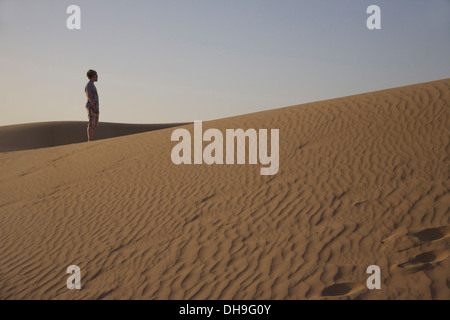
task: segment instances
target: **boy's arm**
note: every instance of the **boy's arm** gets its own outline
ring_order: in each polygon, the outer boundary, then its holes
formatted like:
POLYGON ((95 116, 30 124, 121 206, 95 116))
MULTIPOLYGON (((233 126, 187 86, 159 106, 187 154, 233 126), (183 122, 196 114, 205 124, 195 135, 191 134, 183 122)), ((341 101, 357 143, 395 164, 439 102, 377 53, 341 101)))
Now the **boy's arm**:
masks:
POLYGON ((89 101, 94 111, 94 112, 98 113, 99 110, 98 109, 95 104, 93 97, 92 99, 91 91, 88 90, 87 92, 88 98, 89 101))

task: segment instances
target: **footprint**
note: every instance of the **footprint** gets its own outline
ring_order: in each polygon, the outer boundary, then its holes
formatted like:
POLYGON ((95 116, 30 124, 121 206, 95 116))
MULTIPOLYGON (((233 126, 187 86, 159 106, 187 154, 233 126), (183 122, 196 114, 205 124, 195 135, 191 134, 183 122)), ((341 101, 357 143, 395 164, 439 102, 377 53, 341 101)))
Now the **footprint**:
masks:
POLYGON ((443 226, 441 227, 429 228, 413 233, 408 233, 409 236, 413 236, 418 238, 420 241, 425 242, 430 242, 442 239, 448 237, 450 234, 450 226, 443 226))
POLYGON ((440 250, 438 251, 431 251, 422 253, 407 261, 403 263, 397 265, 398 268, 406 269, 410 269, 415 271, 419 271, 425 268, 429 268, 430 264, 439 262, 444 260, 448 258, 449 254, 448 250, 440 250))
POLYGON ((321 293, 321 297, 332 297, 347 296, 359 291, 363 289, 363 286, 359 284, 351 282, 348 282, 344 283, 334 284, 323 289, 321 293))
POLYGON ((424 244, 430 243, 444 239, 450 236, 450 226, 439 226, 441 227, 424 228, 408 230, 406 228, 402 228, 396 231, 388 237, 380 241, 381 244, 384 245, 389 243, 395 247, 399 252, 407 250, 414 247, 420 246, 424 244))

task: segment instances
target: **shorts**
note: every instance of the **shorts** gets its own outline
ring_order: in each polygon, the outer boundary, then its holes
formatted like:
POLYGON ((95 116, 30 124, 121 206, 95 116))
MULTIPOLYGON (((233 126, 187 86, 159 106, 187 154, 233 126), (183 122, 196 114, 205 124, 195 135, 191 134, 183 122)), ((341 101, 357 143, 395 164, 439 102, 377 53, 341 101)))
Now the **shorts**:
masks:
POLYGON ((86 108, 88 113, 88 120, 89 118, 88 126, 89 126, 95 129, 98 123, 99 119, 99 113, 95 113, 92 109, 93 108, 86 108))

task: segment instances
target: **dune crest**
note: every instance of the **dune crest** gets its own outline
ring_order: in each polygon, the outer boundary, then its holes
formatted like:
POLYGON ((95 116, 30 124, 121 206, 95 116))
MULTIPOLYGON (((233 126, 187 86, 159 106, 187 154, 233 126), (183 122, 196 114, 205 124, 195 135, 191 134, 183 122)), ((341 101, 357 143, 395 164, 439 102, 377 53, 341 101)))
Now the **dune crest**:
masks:
MULTIPOLYGON (((0 181, 0 262, 0 299, 413 299, 449 299, 450 245, 450 157, 450 79, 204 122, 203 129, 252 128, 279 128, 279 172, 273 176, 261 176, 257 165, 201 165, 177 166, 171 162, 171 128, 110 139, 42 149, 0 153, 1 168, 0 181), (68 290, 66 268, 73 263, 81 268, 82 290, 68 290), (366 267, 376 264, 381 268, 381 290, 368 290, 366 267)), ((181 127, 193 132, 193 124, 181 127)))
MULTIPOLYGON (((49 122, 33 123, 4 126, 0 126, 0 152, 4 152, 43 148, 85 142, 87 141, 87 132, 86 134, 87 121, 61 121, 59 122, 49 122)), ((127 135, 151 131, 178 126, 188 124, 186 123, 150 124, 128 124, 101 122, 94 138, 98 140, 127 135)))

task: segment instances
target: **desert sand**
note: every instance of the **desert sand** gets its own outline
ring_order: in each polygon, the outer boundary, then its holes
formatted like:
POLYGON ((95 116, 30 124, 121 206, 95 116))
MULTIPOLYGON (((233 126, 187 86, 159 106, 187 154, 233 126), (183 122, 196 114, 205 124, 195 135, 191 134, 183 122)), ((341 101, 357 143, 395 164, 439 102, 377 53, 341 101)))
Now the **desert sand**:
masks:
MULTIPOLYGON (((24 147, 20 134, 9 134, 9 147, 0 154, 0 299, 450 299, 450 157, 450 79, 437 81, 204 122, 203 129, 252 128, 278 128, 280 132, 280 168, 275 176, 260 176, 260 165, 173 165, 170 152, 176 143, 170 140, 172 128, 95 141, 40 148, 52 144, 47 140, 62 134, 41 135, 41 140, 24 147), (81 269, 81 290, 68 290, 66 267, 77 264, 81 269), (381 290, 368 290, 366 268, 377 264, 381 270, 381 290)), ((3 137, 12 128, 2 127, 0 131, 3 137)), ((193 124, 181 126, 192 131, 193 124)))

